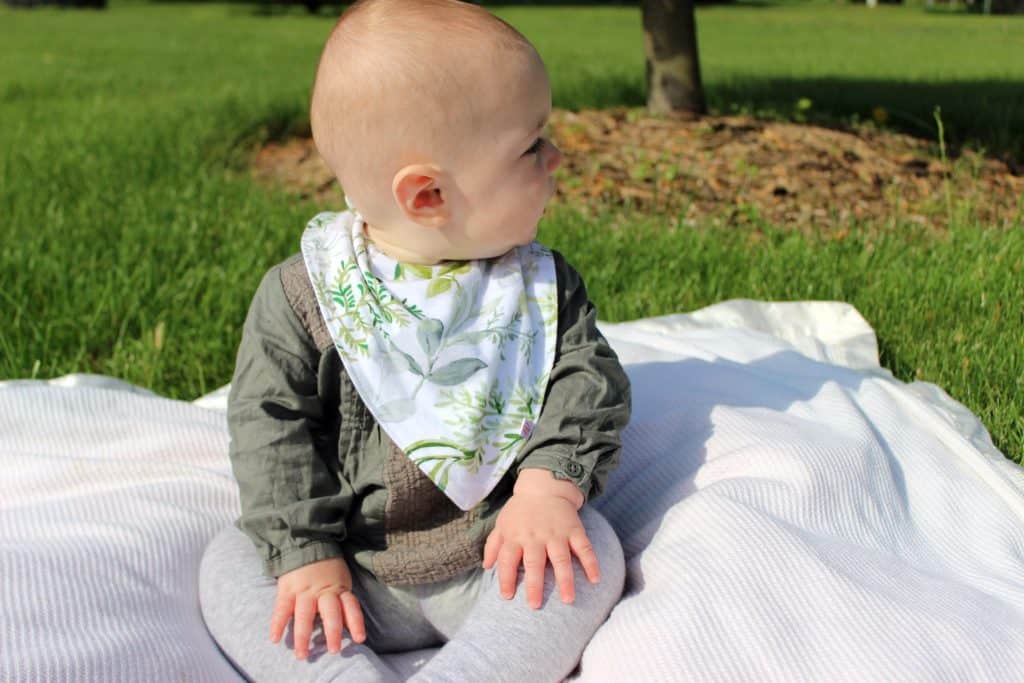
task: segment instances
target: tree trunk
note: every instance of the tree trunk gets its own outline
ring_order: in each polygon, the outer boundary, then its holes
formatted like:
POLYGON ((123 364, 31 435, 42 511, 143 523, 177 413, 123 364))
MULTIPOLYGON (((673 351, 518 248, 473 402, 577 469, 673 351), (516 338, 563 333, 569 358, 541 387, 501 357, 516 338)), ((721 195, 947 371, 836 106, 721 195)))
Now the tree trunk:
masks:
POLYGON ((707 112, 701 79, 699 65, 693 0, 642 0, 642 10, 646 58, 647 106, 650 113, 703 115, 707 112))

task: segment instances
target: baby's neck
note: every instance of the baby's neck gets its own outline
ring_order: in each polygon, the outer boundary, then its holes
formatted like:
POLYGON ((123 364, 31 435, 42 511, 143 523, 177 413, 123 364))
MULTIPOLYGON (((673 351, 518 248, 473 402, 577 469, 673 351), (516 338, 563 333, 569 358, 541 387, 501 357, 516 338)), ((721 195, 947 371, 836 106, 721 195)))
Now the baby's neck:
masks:
POLYGON ((403 264, 432 266, 439 264, 442 260, 421 254, 391 243, 385 231, 381 231, 364 222, 363 227, 364 235, 382 252, 389 257, 403 264))

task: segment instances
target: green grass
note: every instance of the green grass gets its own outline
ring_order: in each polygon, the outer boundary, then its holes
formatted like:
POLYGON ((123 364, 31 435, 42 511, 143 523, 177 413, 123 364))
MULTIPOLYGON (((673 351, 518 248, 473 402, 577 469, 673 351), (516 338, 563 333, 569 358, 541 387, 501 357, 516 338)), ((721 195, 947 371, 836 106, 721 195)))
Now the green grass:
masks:
MULTIPOLYGON (((293 12, 269 19, 243 4, 117 4, 106 13, 0 9, 0 270, 0 378, 57 376, 74 371, 111 374, 177 398, 191 399, 229 381, 242 318, 263 270, 297 250, 298 234, 317 206, 256 187, 246 174, 249 153, 262 140, 306 129, 306 102, 317 54, 332 19, 293 12)), ((845 300, 854 304, 878 331, 885 363, 900 379, 934 381, 982 417, 1002 451, 1019 462, 1024 454, 1024 302, 1018 291, 1024 254, 1023 232, 959 224, 945 238, 908 227, 854 231, 842 242, 807 238, 765 225, 758 231, 681 229, 671 217, 637 218, 626 228, 556 210, 542 224, 541 239, 566 252, 586 277, 602 318, 612 321, 689 310, 728 298, 845 300)), ((812 99, 811 115, 835 122, 885 106, 896 124, 935 138, 931 110, 941 104, 948 135, 1021 156, 1024 86, 1024 48, 1024 18, 928 15, 910 8, 789 5, 701 8, 698 19, 705 80, 713 107, 789 115, 799 97, 812 99)), ((556 106, 579 108, 643 102, 640 14, 631 8, 509 8, 496 10, 536 42, 552 74, 556 106)))
MULTIPOLYGON (((836 123, 870 119, 876 106, 887 110, 889 126, 919 136, 935 139, 934 106, 941 106, 947 121, 947 142, 1009 154, 1024 163, 1024 17, 930 14, 919 8, 885 5, 869 10, 862 5, 790 2, 778 5, 701 7, 698 11, 698 46, 709 107, 721 113, 743 112, 787 119, 797 113, 797 101, 810 99, 810 111, 798 112, 814 122, 836 123)), ((583 13, 577 8, 510 8, 500 13, 535 43, 554 73, 556 107, 605 106, 624 103, 642 106, 645 100, 642 35, 638 10, 626 8, 602 8, 583 13), (571 27, 571 34, 553 29, 554 25, 571 27)))

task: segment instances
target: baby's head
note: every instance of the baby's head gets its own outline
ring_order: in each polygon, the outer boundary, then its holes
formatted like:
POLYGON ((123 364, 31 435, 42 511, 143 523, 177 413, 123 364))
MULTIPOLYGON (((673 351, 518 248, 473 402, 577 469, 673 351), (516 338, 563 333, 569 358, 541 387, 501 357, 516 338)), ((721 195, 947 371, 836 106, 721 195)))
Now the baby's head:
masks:
POLYGON ((360 0, 342 15, 326 42, 318 65, 311 101, 311 126, 317 148, 366 222, 368 234, 385 253, 406 262, 421 263, 494 257, 534 239, 538 221, 555 188, 552 174, 562 158, 559 150, 542 135, 551 107, 550 83, 540 55, 518 31, 478 6, 454 0, 360 0))

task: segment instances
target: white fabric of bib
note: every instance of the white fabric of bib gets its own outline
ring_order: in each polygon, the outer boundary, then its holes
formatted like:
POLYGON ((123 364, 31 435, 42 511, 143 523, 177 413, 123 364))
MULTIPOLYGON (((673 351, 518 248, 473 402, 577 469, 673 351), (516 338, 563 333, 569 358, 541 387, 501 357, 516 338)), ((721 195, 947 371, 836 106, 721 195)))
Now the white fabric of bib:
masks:
POLYGON ((308 224, 301 241, 301 250, 324 320, 346 369, 364 403, 390 438, 461 510, 470 510, 485 498, 512 465, 538 419, 554 359, 557 328, 556 277, 552 252, 537 242, 514 248, 498 258, 469 261, 450 261, 432 266, 404 264, 384 254, 365 236, 363 218, 354 210, 318 213, 308 224))

